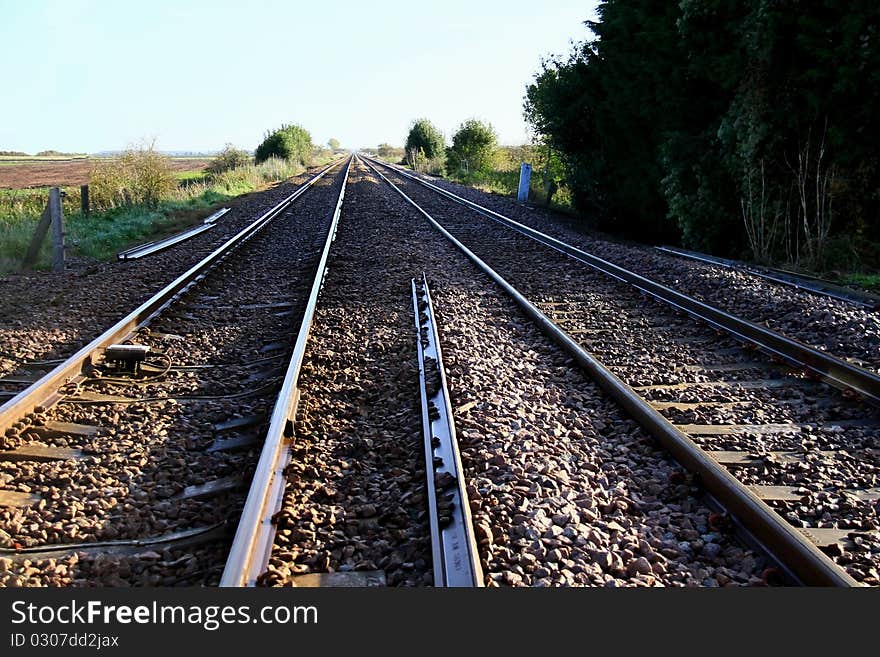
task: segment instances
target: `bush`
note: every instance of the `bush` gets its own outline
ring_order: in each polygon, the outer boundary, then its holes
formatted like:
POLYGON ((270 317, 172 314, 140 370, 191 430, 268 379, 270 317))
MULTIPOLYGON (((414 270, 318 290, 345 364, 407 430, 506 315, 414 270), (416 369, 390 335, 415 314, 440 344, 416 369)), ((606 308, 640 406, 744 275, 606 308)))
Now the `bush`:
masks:
POLYGON ((257 148, 255 152, 255 160, 257 164, 265 161, 272 157, 283 159, 306 166, 310 163, 313 147, 310 133, 300 126, 296 125, 283 125, 279 129, 267 134, 264 140, 257 148))
POLYGON ((497 138, 492 125, 475 119, 469 119, 463 123, 453 137, 452 146, 447 153, 447 168, 452 174, 462 169, 466 172, 487 170, 491 164, 491 159, 496 148, 497 138))
POLYGON ((234 169, 245 166, 251 163, 251 157, 249 153, 241 149, 237 149, 231 144, 227 143, 224 148, 212 161, 206 169, 210 174, 215 175, 234 169))
POLYGON ((378 146, 376 153, 380 158, 392 161, 400 162, 404 160, 405 154, 404 149, 392 146, 386 143, 383 143, 378 146))
POLYGON ((143 146, 125 151, 118 160, 94 161, 89 184, 91 201, 97 208, 106 209, 131 205, 145 205, 153 207, 160 201, 170 197, 176 189, 177 185, 169 158, 158 153, 152 144, 148 147, 143 146))
POLYGON ((414 121, 407 136, 405 147, 406 154, 413 153, 421 153, 428 161, 443 156, 445 149, 445 140, 442 134, 428 119, 422 118, 414 121))

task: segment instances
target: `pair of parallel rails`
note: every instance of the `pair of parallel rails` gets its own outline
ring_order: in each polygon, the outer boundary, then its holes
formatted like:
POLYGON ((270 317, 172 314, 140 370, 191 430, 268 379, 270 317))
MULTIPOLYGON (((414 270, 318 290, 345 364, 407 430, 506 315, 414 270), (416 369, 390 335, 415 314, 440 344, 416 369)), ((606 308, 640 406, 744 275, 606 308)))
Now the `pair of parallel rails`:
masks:
MULTIPOLYGON (((402 170, 363 156, 357 156, 501 287, 545 333, 562 346, 587 373, 638 422, 656 437, 682 465, 699 475, 704 486, 735 519, 782 564, 795 580, 808 585, 852 586, 857 583, 819 549, 815 543, 791 525, 633 389, 583 348, 575 339, 456 238, 379 170, 383 167, 493 221, 640 290, 797 367, 815 374, 834 387, 855 392, 874 403, 880 400, 880 376, 696 300, 519 223, 402 170)), ((479 586, 483 582, 470 518, 439 342, 439 334, 426 278, 412 283, 422 392, 423 423, 435 586, 479 586)), ((274 538, 273 515, 280 507, 299 398, 298 380, 333 241, 338 227, 348 174, 356 157, 348 160, 334 212, 293 351, 271 417, 264 444, 220 584, 226 586, 253 586, 269 561, 274 538)), ((64 397, 61 387, 83 375, 82 371, 110 345, 122 343, 138 329, 147 325, 230 253, 255 235, 337 164, 329 166, 77 353, 0 407, 0 432, 17 424, 37 407, 48 408, 64 397)))

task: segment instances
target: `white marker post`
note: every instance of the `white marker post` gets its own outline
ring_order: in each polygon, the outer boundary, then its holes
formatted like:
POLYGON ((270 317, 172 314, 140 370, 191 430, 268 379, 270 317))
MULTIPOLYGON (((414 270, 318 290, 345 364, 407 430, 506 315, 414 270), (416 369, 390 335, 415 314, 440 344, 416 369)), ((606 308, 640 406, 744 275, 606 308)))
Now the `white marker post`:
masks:
POLYGON ((519 202, 523 202, 527 201, 530 184, 531 171, 532 169, 531 165, 527 163, 522 163, 521 166, 520 177, 517 198, 519 202))

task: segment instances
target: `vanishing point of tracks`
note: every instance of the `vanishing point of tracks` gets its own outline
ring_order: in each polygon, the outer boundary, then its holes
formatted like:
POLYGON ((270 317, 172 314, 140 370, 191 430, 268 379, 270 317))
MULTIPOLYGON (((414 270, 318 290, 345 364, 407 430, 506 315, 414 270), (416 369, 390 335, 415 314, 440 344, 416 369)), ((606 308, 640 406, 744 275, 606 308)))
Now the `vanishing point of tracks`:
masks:
POLYGON ((10 584, 435 585, 643 585, 704 586, 776 583, 879 585, 877 375, 702 304, 385 165, 354 158, 329 172, 257 234, 160 298, 0 408, 7 444, 0 461, 0 527, 5 532, 0 574, 10 584), (108 349, 125 342, 150 348, 108 349))

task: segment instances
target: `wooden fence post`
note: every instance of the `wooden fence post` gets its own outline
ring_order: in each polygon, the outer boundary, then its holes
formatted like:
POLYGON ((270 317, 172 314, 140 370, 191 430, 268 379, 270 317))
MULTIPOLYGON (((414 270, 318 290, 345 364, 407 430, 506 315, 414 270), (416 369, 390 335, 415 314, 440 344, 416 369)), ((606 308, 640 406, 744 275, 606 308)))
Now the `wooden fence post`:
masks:
POLYGON ((87 184, 81 186, 81 212, 83 216, 89 216, 90 210, 89 185, 87 184))
POLYGON ((51 223, 51 216, 49 210, 49 205, 47 204, 43 211, 30 244, 27 252, 22 262, 22 269, 29 269, 36 263, 40 249, 47 233, 51 223))
POLYGON ((48 207, 51 220, 53 243, 53 271, 63 271, 65 267, 63 216, 60 188, 54 187, 50 190, 48 207))

